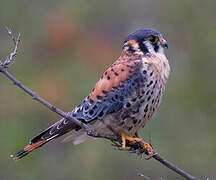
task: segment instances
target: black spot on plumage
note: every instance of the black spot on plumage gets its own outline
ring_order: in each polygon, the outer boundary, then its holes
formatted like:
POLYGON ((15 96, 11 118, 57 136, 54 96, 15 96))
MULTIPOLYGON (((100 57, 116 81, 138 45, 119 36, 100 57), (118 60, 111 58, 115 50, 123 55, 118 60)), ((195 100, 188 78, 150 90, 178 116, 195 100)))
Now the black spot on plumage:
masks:
POLYGON ((91 104, 95 103, 94 102, 90 97, 89 102, 91 104))
POLYGON ((150 74, 150 78, 153 74, 153 70, 150 74))
POLYGON ((155 100, 153 98, 152 100, 152 104, 153 104, 155 100))
POLYGON ((110 80, 110 76, 107 76, 107 80, 110 80))
POLYGON ((149 89, 146 94, 147 96, 150 92, 150 91, 149 89))
POLYGON ((154 84, 153 88, 155 88, 157 83, 157 79, 154 84))
POLYGON ((129 65, 125 65, 129 68, 133 68, 133 66, 129 65))
POLYGON ((133 118, 133 124, 136 124, 137 123, 137 119, 135 118, 133 118))
POLYGON ((143 70, 143 74, 146 74, 148 72, 145 70, 143 70))
POLYGON ((119 75, 116 71, 114 74, 115 76, 119 76, 119 75))
POLYGON ((124 125, 124 123, 126 122, 122 121, 121 120, 120 125, 124 125))
POLYGON ((72 116, 75 117, 78 115, 75 113, 74 112, 72 116))
POLYGON ((111 71, 114 72, 113 68, 111 68, 111 71))
POLYGON ((103 113, 105 112, 101 111, 98 116, 101 117, 105 114, 103 113))
POLYGON ((128 45, 128 50, 130 53, 134 53, 135 51, 131 45, 128 45))
POLYGON ((130 101, 135 102, 137 98, 134 98, 130 101))
POLYGON ((124 100, 124 97, 123 96, 119 96, 119 100, 122 101, 124 100))
POLYGON ((135 83, 139 83, 139 78, 137 78, 135 79, 134 80, 135 83))
POLYGON ((120 70, 123 72, 126 70, 122 69, 120 70))
POLYGON ((93 115, 94 111, 92 110, 90 110, 89 113, 91 115, 93 115))
POLYGON ((139 108, 137 108, 136 111, 132 111, 133 114, 137 114, 139 112, 139 108))
POLYGON ((137 97, 139 98, 137 99, 140 99, 144 96, 141 95, 137 97))
POLYGON ((151 82, 146 86, 148 87, 153 84, 153 81, 149 81, 151 82))
POLYGON ((87 104, 84 109, 87 110, 89 109, 89 106, 87 104))
POLYGON ((145 114, 148 110, 148 104, 147 104, 144 110, 145 114))
POLYGON ((123 114, 121 117, 122 120, 124 120, 128 118, 129 118, 131 117, 127 114, 123 114))
POLYGON ((143 98, 140 102, 141 104, 144 103, 145 100, 143 98))
POLYGON ((134 126, 129 126, 128 129, 129 132, 133 127, 134 126))
POLYGON ((95 97, 99 100, 103 99, 103 97, 99 95, 98 95, 95 97))
POLYGON ((129 70, 129 73, 133 73, 133 71, 129 70))
POLYGON ((151 97, 150 95, 147 99, 148 102, 151 98, 151 97))
POLYGON ((98 106, 95 104, 92 109, 94 109, 95 110, 98 106))
POLYGON ((116 101, 114 97, 111 98, 111 99, 114 103, 116 101))
POLYGON ((108 92, 104 90, 102 90, 102 93, 106 95, 108 92))
POLYGON ((107 71, 103 74, 107 75, 107 71))
POLYGON ((127 109, 128 108, 132 106, 131 105, 128 101, 126 104, 127 109))

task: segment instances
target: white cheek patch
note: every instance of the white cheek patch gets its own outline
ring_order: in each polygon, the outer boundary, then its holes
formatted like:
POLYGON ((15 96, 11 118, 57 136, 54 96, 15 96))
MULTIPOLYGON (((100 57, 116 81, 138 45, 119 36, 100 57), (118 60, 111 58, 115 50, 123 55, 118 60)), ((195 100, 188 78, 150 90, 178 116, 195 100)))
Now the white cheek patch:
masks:
POLYGON ((164 54, 164 48, 160 46, 159 45, 158 53, 160 53, 164 54))
POLYGON ((148 41, 143 41, 143 43, 147 49, 148 49, 149 53, 154 53, 155 52, 154 49, 153 45, 148 41))
MULTIPOLYGON (((154 46, 148 41, 143 41, 143 43, 146 47, 150 53, 156 53, 154 49, 154 46)), ((159 45, 159 48, 157 53, 162 53, 163 55, 164 51, 164 48, 159 45)))

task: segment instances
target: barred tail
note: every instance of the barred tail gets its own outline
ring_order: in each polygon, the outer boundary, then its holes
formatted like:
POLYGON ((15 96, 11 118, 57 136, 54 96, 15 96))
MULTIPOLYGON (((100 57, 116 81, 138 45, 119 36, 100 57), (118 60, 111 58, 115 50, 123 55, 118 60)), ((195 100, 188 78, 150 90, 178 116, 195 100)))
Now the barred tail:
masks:
POLYGON ((11 155, 12 158, 16 160, 20 159, 25 156, 30 152, 40 147, 55 138, 59 137, 72 130, 77 130, 81 129, 81 128, 69 120, 63 119, 54 124, 38 135, 31 140, 29 144, 22 149, 15 153, 11 155))

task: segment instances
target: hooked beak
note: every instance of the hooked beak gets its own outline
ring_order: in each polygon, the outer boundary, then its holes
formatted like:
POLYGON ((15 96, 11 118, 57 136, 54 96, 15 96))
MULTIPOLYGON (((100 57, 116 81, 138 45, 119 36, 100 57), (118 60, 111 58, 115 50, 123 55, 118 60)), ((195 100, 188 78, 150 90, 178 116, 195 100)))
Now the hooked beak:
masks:
POLYGON ((166 40, 162 38, 161 37, 160 42, 161 46, 165 48, 168 48, 168 44, 166 40))

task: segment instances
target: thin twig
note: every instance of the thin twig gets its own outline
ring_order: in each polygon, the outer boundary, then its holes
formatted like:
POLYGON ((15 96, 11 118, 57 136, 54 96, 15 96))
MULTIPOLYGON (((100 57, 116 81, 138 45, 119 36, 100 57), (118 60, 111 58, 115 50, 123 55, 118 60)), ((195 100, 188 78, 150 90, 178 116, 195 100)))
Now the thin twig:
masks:
POLYGON ((150 178, 141 173, 138 173, 138 176, 142 177, 147 180, 152 180, 150 178))
POLYGON ((189 180, 197 180, 196 178, 188 173, 177 167, 175 165, 168 161, 164 158, 159 155, 160 154, 155 154, 153 157, 153 158, 161 163, 170 169, 182 176, 189 180))
POLYGON ((2 63, 0 60, 0 65, 1 65, 6 68, 10 65, 14 64, 13 63, 13 59, 15 55, 16 56, 17 55, 18 45, 20 41, 20 34, 19 32, 18 36, 16 40, 13 35, 11 30, 10 29, 6 27, 6 29, 14 44, 14 49, 12 53, 10 53, 9 57, 6 57, 5 61, 2 63))
MULTIPOLYGON (((112 141, 114 146, 115 146, 119 149, 121 149, 121 137, 116 135, 117 134, 110 135, 97 133, 97 132, 93 130, 91 126, 84 123, 72 117, 70 113, 65 112, 60 109, 49 103, 25 86, 6 70, 12 64, 14 60, 13 59, 14 57, 17 53, 18 46, 20 39, 20 33, 17 38, 18 39, 15 39, 11 31, 7 28, 8 33, 9 35, 12 39, 14 43, 14 49, 10 56, 5 58, 4 62, 0 61, 0 73, 4 74, 6 77, 10 79, 13 83, 24 91, 28 94, 35 100, 42 104, 49 109, 54 112, 65 118, 70 120, 85 130, 89 136, 92 136, 98 138, 104 138, 112 141)), ((155 153, 153 156, 153 158, 175 172, 184 177, 188 180, 196 180, 196 178, 177 167, 165 159, 160 156, 159 154, 155 153)), ((138 154, 144 154, 148 155, 148 151, 144 150, 139 147, 142 147, 138 144, 133 145, 127 144, 127 147, 129 147, 128 151, 133 153, 134 152, 138 154)))

